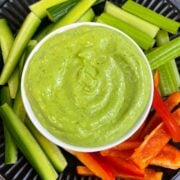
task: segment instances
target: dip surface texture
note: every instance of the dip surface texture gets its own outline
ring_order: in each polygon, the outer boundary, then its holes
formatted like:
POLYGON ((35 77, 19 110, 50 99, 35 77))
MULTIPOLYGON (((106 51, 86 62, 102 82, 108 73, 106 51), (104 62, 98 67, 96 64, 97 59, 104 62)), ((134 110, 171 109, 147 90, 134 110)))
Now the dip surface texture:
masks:
POLYGON ((116 141, 131 129, 138 121, 146 107, 150 96, 150 85, 151 78, 148 71, 148 67, 142 55, 131 41, 119 33, 111 29, 99 26, 92 26, 84 25, 50 37, 39 49, 32 57, 29 63, 24 82, 25 91, 31 106, 36 116, 44 128, 45 128, 52 134, 64 142, 72 145, 86 147, 99 147, 116 141))

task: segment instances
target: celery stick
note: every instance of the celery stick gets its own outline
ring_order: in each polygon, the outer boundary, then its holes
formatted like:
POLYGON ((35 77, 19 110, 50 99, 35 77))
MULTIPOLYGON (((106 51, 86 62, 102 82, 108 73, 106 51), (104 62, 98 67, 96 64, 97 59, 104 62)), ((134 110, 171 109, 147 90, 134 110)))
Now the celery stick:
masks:
POLYGON ((156 48, 151 52, 147 53, 146 55, 148 59, 152 70, 153 70, 159 67, 167 62, 180 56, 180 37, 178 37, 166 43, 161 46, 156 48))
POLYGON ((26 117, 26 113, 23 102, 22 101, 20 88, 19 86, 18 91, 16 97, 13 104, 13 109, 15 113, 19 118, 23 123, 26 117))
POLYGON ((55 24, 52 29, 52 31, 58 29, 58 28, 68 24, 76 22, 90 7, 91 9, 91 6, 97 1, 95 0, 82 0, 76 4, 68 13, 69 14, 67 14, 56 23, 55 24))
POLYGON ((56 22, 60 19, 66 14, 70 11, 69 10, 79 2, 79 0, 69 0, 67 1, 66 1, 62 3, 58 4, 47 9, 47 14, 49 18, 52 22, 56 22))
POLYGON ((91 7, 89 10, 82 15, 78 21, 79 22, 90 22, 94 20, 95 16, 95 14, 93 10, 92 9, 91 7))
POLYGON ((139 4, 131 0, 129 0, 122 6, 122 10, 123 9, 145 20, 159 27, 164 30, 169 32, 173 34, 175 34, 177 33, 180 26, 180 23, 168 18, 161 15, 139 4))
POLYGON ((28 118, 25 119, 25 124, 26 124, 28 128, 36 139, 47 156, 51 162, 52 164, 58 172, 62 172, 65 168, 67 166, 67 162, 62 153, 60 149, 54 144, 47 139, 42 135, 39 132, 34 126, 28 118))
MULTIPOLYGON (((7 129, 5 125, 4 126, 4 130, 5 146, 5 164, 12 164, 16 163, 17 159, 18 151, 17 147, 14 141, 14 140, 11 135, 7 129)), ((5 103, 8 103, 11 107, 12 103, 12 100, 10 96, 9 88, 6 86, 5 86, 0 89, 0 103, 1 105, 5 103)))
POLYGON ((133 39, 137 42, 136 43, 144 49, 146 50, 154 46, 155 40, 149 36, 145 33, 130 25, 119 19, 118 19, 115 17, 106 13, 102 13, 97 19, 97 22, 101 22, 112 26, 122 31, 128 35, 133 39))
POLYGON ((20 59, 27 44, 35 32, 39 25, 41 21, 37 16, 32 13, 30 13, 26 18, 17 35, 14 42, 10 52, 8 56, 7 63, 5 64, 1 73, 0 80, 0 85, 4 85, 9 79, 20 59))
MULTIPOLYGON (((158 68, 160 75, 160 88, 161 94, 162 96, 166 96, 174 92, 179 90, 180 82, 180 77, 177 66, 176 65, 175 60, 171 60, 158 68)), ((169 37, 167 32, 163 30, 160 30, 157 36, 157 41, 156 41, 158 46, 160 46, 168 42, 169 41, 169 37)))
POLYGON ((34 168, 43 180, 55 180, 58 176, 52 165, 49 161, 37 142, 34 138, 30 132, 20 119, 19 119, 10 106, 6 103, 0 107, 0 115, 7 128, 13 136, 17 145, 24 155, 34 168))
POLYGON ((47 9, 53 6, 63 2, 67 0, 48 0, 46 1, 39 1, 33 4, 29 7, 32 12, 38 17, 41 19, 43 19, 47 14, 46 9, 47 9))
POLYGON ((159 27, 156 26, 146 21, 123 10, 119 7, 115 5, 108 1, 107 1, 105 5, 105 7, 104 11, 109 14, 129 24, 143 32, 147 34, 152 38, 154 38, 159 30, 159 27))
MULTIPOLYGON (((13 35, 5 19, 0 19, 0 45, 2 49, 3 58, 4 64, 7 63, 9 53, 13 44, 14 40, 14 39, 13 35)), ((8 85, 11 97, 14 98, 15 98, 19 82, 19 76, 18 69, 15 69, 15 70, 10 78, 9 77, 8 85)))

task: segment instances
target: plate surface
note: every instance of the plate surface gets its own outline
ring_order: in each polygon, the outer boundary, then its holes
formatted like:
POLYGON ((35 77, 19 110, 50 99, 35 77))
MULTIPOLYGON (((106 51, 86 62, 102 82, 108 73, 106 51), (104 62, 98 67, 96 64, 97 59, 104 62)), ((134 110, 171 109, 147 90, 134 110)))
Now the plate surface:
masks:
MULTIPOLYGON (((3 129, 0 129, 0 180, 4 178, 8 180, 35 180, 39 179, 37 174, 21 153, 19 153, 19 157, 17 163, 13 165, 4 165, 4 140, 3 129)), ((29 13, 28 5, 33 3, 38 0, 0 0, 0 17, 6 18, 12 30, 15 32, 19 29, 25 17, 29 13)), ((166 0, 137 0, 135 1, 163 15, 178 21, 180 22, 180 12, 177 7, 180 7, 180 0, 171 0, 176 5, 173 5, 170 1, 166 0)), ((59 174, 59 180, 99 180, 95 177, 81 177, 77 175, 75 171, 75 166, 80 162, 69 154, 63 151, 63 152, 66 157, 68 162, 68 166, 63 173, 59 174)), ((177 174, 177 171, 169 170, 162 168, 158 168, 159 170, 163 170, 164 172, 163 180, 180 180, 180 173, 177 174)), ((124 0, 109 0, 112 2, 120 6, 126 1, 124 0)), ((99 4, 95 9, 98 14, 103 8, 103 3, 100 7, 99 4)), ((178 66, 180 66, 180 60, 176 60, 178 66)), ((2 127, 1 121, 0 123, 0 127, 2 127)), ((175 38, 172 35, 171 38, 175 38)))

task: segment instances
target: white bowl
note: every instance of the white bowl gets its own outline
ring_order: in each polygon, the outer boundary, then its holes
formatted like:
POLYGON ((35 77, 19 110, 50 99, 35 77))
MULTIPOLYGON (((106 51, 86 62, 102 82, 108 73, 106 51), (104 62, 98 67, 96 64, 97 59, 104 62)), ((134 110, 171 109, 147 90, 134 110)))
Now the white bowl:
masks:
POLYGON ((107 149, 112 147, 124 141, 134 134, 139 128, 145 120, 150 110, 152 102, 153 94, 153 80, 150 66, 146 57, 142 51, 136 43, 127 35, 119 30, 108 25, 97 23, 87 22, 89 23, 76 23, 69 25, 63 27, 51 33, 38 43, 38 44, 33 50, 29 56, 25 64, 23 71, 21 83, 21 89, 23 102, 28 115, 30 119, 36 128, 48 139, 54 143, 65 149, 76 151, 87 152, 93 152, 107 149), (150 83, 150 95, 149 100, 146 106, 145 110, 142 114, 140 118, 136 123, 133 128, 124 135, 117 140, 108 144, 102 145, 104 146, 92 147, 82 147, 74 145, 69 144, 57 138, 41 125, 32 109, 32 108, 25 91, 24 84, 25 75, 30 61, 31 61, 32 56, 36 53, 43 44, 45 42, 50 38, 55 35, 63 32, 70 29, 76 28, 83 25, 94 26, 100 26, 111 29, 118 32, 125 37, 131 41, 140 53, 147 64, 148 68, 148 72, 151 78, 150 83))

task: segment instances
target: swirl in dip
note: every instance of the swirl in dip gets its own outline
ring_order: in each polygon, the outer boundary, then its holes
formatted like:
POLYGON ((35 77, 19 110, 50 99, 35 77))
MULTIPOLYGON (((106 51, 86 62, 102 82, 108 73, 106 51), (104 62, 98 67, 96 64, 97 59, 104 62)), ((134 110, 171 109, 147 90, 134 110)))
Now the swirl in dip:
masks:
POLYGON ((125 135, 134 127, 141 117, 147 107, 151 94, 151 76, 148 65, 144 58, 141 51, 124 35, 113 29, 102 26, 93 26, 85 24, 56 34, 50 37, 45 41, 41 45, 31 58, 28 64, 24 79, 24 88, 32 110, 42 126, 58 139, 73 146, 88 147, 97 147, 112 143, 125 135))

